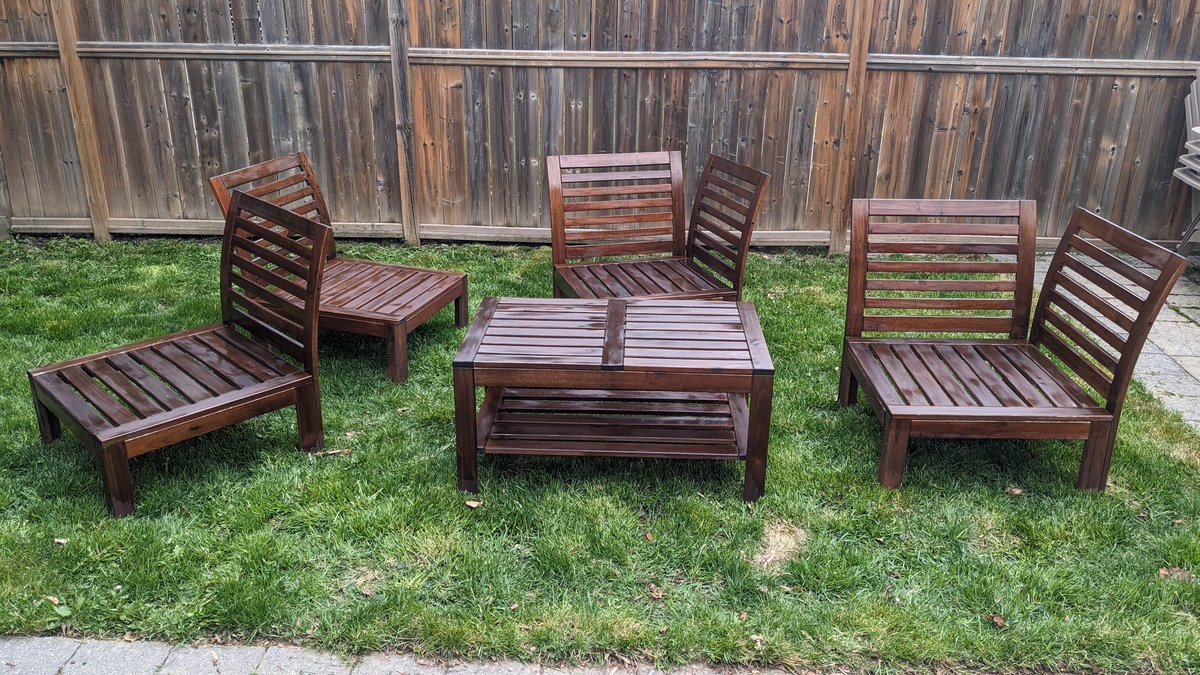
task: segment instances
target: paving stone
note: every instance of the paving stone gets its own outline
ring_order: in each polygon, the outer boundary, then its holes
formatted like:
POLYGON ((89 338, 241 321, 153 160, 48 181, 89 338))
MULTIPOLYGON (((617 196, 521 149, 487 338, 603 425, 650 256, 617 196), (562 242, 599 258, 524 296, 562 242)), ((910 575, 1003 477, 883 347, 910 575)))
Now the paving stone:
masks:
POLYGON ((709 666, 696 664, 681 667, 676 669, 671 669, 667 671, 668 675, 725 675, 722 671, 709 666))
POLYGON ((267 648, 256 672, 263 675, 349 675, 351 666, 334 655, 327 654, 292 646, 272 646, 267 648))
POLYGON ((1178 396, 1167 393, 1160 393, 1155 395, 1161 403, 1170 410, 1177 412, 1190 424, 1195 427, 1200 431, 1200 412, 1200 396, 1178 396))
POLYGON ((1156 322, 1151 329, 1150 339, 1162 348, 1165 353, 1174 356, 1200 356, 1200 325, 1189 322, 1156 322))
POLYGON ((247 675, 256 671, 266 651, 266 647, 213 645, 192 648, 187 646, 176 647, 170 654, 158 675, 187 675, 205 673, 225 675, 247 675))
POLYGON ((411 654, 381 654, 377 653, 366 656, 355 665, 352 672, 356 675, 445 675, 446 667, 432 660, 417 657, 411 654))
POLYGON ((1172 293, 1168 302, 1172 305, 1185 308, 1200 308, 1200 293, 1172 293))
POLYGON ((1200 357, 1177 357, 1175 360, 1181 367, 1199 381, 1200 381, 1200 357))
POLYGON ((447 675, 539 675, 542 671, 540 664, 529 664, 513 661, 497 661, 495 662, 467 662, 451 666, 447 670, 447 675))
POLYGON ((1200 358, 1173 357, 1160 353, 1144 353, 1139 357, 1134 376, 1151 390, 1155 395, 1200 396, 1200 358), (1184 362, 1185 358, 1194 363, 1195 370, 1190 370, 1184 362))
POLYGON ((1172 304, 1163 308, 1156 319, 1156 323, 1161 322, 1188 322, 1191 320, 1182 312, 1186 309, 1172 304))
POLYGON ((91 675, 153 675, 164 662, 172 649, 170 645, 154 642, 93 641, 89 640, 83 642, 61 670, 62 675, 84 674, 91 675))
POLYGON ((637 669, 629 666, 619 666, 611 664, 599 666, 543 666, 543 675, 637 675, 637 669))
POLYGON ((1200 318, 1200 306, 1191 307, 1181 305, 1177 305, 1172 307, 1175 312, 1180 315, 1189 322, 1193 323, 1194 328, 1200 332, 1200 318))
POLYGON ((0 642, 0 674, 41 675, 53 675, 59 671, 67 660, 81 647, 82 641, 58 637, 1 637, 0 642))

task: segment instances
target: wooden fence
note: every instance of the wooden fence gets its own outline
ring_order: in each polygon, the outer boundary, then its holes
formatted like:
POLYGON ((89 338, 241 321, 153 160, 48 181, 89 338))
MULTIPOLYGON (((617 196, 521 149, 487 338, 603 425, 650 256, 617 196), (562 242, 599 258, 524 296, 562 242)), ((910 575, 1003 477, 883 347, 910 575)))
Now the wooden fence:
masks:
POLYGON ((204 184, 207 176, 292 150, 306 150, 319 172, 341 235, 517 241, 548 240, 543 158, 546 154, 679 149, 694 180, 710 151, 734 158, 774 175, 755 243, 844 246, 847 202, 852 196, 998 198, 1034 198, 1040 206, 1040 234, 1055 236, 1077 203, 1156 239, 1177 239, 1187 219, 1189 193, 1170 178, 1184 138, 1182 102, 1200 59, 1200 0, 340 0, 0 0, 0 231, 39 233, 198 234, 218 231, 218 214, 204 184))

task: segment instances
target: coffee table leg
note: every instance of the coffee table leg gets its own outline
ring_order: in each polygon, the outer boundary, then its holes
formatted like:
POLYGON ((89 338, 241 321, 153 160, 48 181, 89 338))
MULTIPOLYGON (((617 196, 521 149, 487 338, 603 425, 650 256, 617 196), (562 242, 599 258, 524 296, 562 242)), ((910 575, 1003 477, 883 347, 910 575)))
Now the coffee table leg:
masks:
POLYGON ((767 454, 773 391, 773 375, 755 375, 752 380, 749 407, 748 433, 746 457, 745 480, 743 499, 748 502, 755 501, 763 495, 765 488, 767 454))
POLYGON ((458 489, 471 492, 478 492, 477 460, 477 417, 474 372, 471 367, 454 367, 454 378, 455 421, 457 448, 457 483, 458 489))

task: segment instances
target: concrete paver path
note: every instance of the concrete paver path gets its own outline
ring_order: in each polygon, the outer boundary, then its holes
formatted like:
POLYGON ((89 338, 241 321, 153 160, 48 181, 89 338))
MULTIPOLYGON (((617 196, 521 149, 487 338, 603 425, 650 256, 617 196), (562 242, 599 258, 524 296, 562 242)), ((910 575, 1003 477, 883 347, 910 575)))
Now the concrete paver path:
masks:
MULTIPOLYGON (((400 653, 375 653, 349 660, 330 654, 293 646, 228 646, 224 645, 174 646, 165 643, 85 640, 56 637, 0 637, 0 675, 50 675, 85 672, 90 675, 170 674, 191 675, 286 675, 388 675, 393 674, 416 675, 658 675, 662 672, 647 666, 578 667, 546 666, 509 661, 455 663, 447 664, 400 653)), ((783 671, 744 668, 718 670, 697 665, 671 671, 683 675, 784 675, 783 671)))

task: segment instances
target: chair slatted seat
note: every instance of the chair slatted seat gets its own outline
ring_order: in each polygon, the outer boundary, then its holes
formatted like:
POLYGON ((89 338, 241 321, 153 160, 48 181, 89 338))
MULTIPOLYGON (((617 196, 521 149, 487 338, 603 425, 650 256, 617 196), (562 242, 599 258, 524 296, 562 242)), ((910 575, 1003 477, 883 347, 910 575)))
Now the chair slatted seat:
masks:
POLYGON ((47 445, 59 437, 64 424, 100 457, 109 511, 118 516, 132 514, 134 499, 128 459, 283 407, 296 406, 301 448, 316 449, 324 445, 315 354, 318 301, 321 273, 332 234, 330 228, 240 192, 231 196, 222 249, 221 276, 222 323, 191 330, 76 359, 33 369, 28 373, 42 440, 47 445))
POLYGON ((1085 447, 1077 487, 1094 492, 1105 488, 1122 405, 1132 372, 1153 321, 1184 266, 1184 259, 1096 215, 1077 209, 1052 260, 1029 330, 1037 217, 1032 201, 854 200, 852 220, 851 267, 839 400, 843 406, 854 402, 860 385, 884 426, 884 447, 879 473, 881 485, 900 486, 910 437, 1085 439, 1085 447))
MULTIPOLYGON (((407 335, 453 301, 456 326, 465 327, 468 314, 467 276, 463 273, 419 268, 337 256, 333 247, 324 270, 320 318, 320 328, 384 338, 388 375, 394 382, 404 382, 408 376, 407 335)), ((301 215, 331 226, 330 212, 311 165, 304 153, 294 153, 210 178, 210 186, 221 208, 226 210, 233 189, 241 189, 301 215)))
POLYGON ((603 298, 618 297, 661 297, 707 299, 740 299, 749 240, 770 176, 719 157, 710 156, 693 201, 689 228, 685 228, 682 162, 679 152, 653 152, 554 156, 547 158, 555 297, 603 298))

